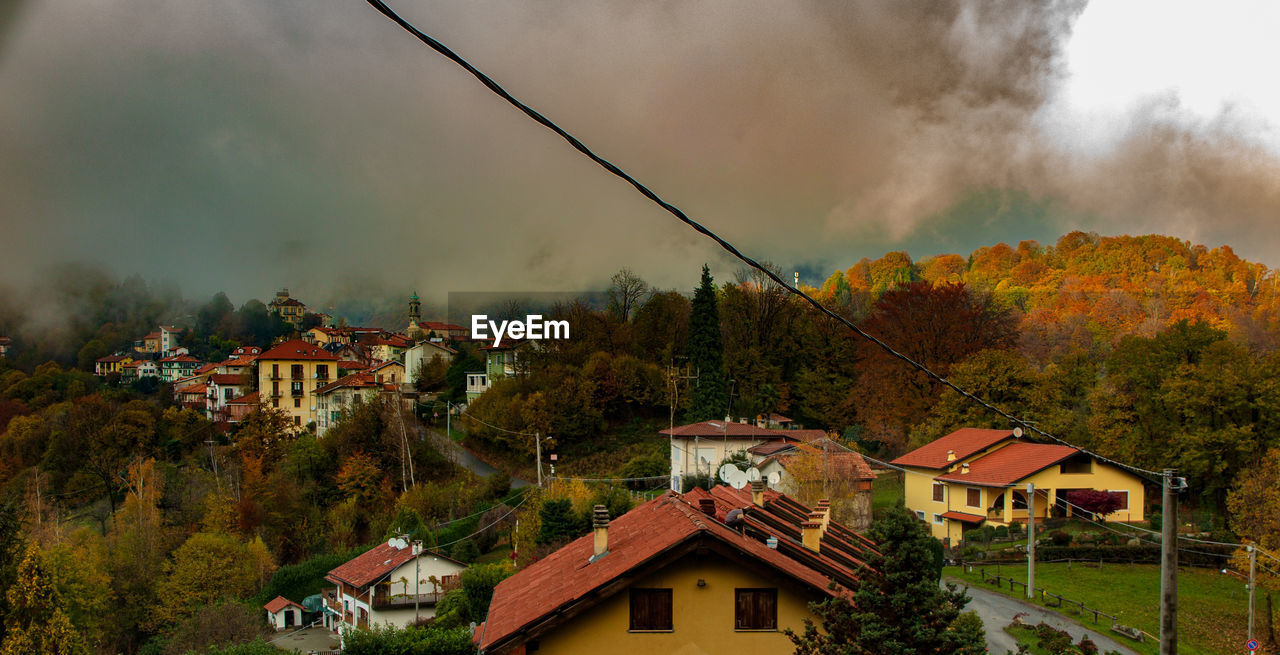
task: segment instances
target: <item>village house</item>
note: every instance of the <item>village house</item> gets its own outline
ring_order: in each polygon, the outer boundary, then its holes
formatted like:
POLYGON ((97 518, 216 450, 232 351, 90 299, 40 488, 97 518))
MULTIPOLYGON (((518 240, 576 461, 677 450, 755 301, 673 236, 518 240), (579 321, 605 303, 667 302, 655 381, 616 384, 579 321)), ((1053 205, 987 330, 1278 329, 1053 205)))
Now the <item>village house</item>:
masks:
POLYGON ((893 460, 891 464, 905 468, 904 504, 929 526, 933 535, 948 545, 959 545, 964 531, 986 524, 1007 525, 1015 521, 1025 524, 1028 518, 1028 483, 1035 486, 1035 515, 1040 521, 1051 516, 1069 516, 1082 514, 1068 505, 1066 495, 1074 490, 1097 490, 1115 493, 1124 501, 1121 508, 1106 518, 1124 522, 1144 521, 1145 487, 1142 477, 1069 446, 1033 443, 1022 438, 1021 430, 962 428, 893 460))
POLYGON ((301 325, 306 312, 306 306, 298 300, 290 298, 289 289, 285 288, 276 293, 275 297, 267 306, 269 314, 278 316, 286 322, 296 327, 301 325))
POLYGON ((440 342, 423 340, 406 350, 404 354, 405 375, 407 384, 416 384, 424 368, 431 366, 434 362, 442 363, 447 366, 457 354, 457 351, 444 345, 440 342))
POLYGON ((230 411, 227 403, 248 393, 250 388, 250 380, 247 374, 229 374, 213 373, 206 379, 206 418, 211 421, 218 422, 228 422, 230 411))
POLYGON ((0 336, 0 357, 6 357, 9 355, 9 351, 11 347, 11 338, 6 336, 0 336))
POLYGON ((182 328, 163 325, 159 327, 159 353, 162 355, 167 355, 176 351, 180 346, 179 340, 184 332, 182 328))
POLYGON ((398 386, 405 382, 405 365, 398 361, 390 360, 375 365, 368 369, 368 372, 374 375, 375 382, 381 384, 385 384, 398 386))
POLYGON ((533 342, 524 340, 504 341, 501 346, 485 346, 480 349, 485 359, 485 370, 466 372, 466 397, 468 404, 499 380, 516 375, 522 371, 521 360, 521 351, 533 342))
POLYGON ((616 655, 667 653, 781 653, 795 650, 783 630, 803 631, 810 603, 842 592, 863 575, 872 574, 864 562, 875 553, 875 544, 831 518, 826 504, 812 510, 756 481, 749 490, 720 486, 683 495, 670 491, 610 521, 604 506, 596 506, 592 534, 580 538, 504 580, 495 588, 487 620, 475 630, 480 651, 491 655, 606 651, 616 655))
POLYGON ((382 335, 362 338, 359 343, 367 349, 370 358, 375 361, 401 361, 406 350, 413 346, 413 341, 404 336, 397 334, 382 335))
POLYGON ((402 628, 418 620, 434 617, 437 603, 443 595, 459 586, 459 577, 466 565, 437 552, 423 549, 421 545, 394 538, 352 559, 329 572, 324 579, 337 586, 322 592, 325 602, 325 625, 336 630, 342 638, 352 629, 388 625, 402 628))
POLYGON ((301 626, 305 610, 303 606, 287 599, 282 596, 278 596, 263 606, 266 612, 268 623, 277 630, 282 630, 301 626))
POLYGON ((819 497, 825 495, 837 496, 833 489, 839 489, 847 495, 851 508, 845 518, 850 527, 860 532, 869 528, 872 518, 874 472, 860 453, 850 451, 826 436, 805 443, 782 441, 769 441, 748 449, 752 464, 771 487, 791 496, 819 497), (814 470, 795 470, 806 465, 814 470))
POLYGON ((239 423, 250 413, 260 406, 260 395, 258 391, 253 392, 225 402, 224 406, 226 410, 226 423, 230 424, 239 423))
POLYGON ((383 389, 382 385, 376 382, 372 373, 364 372, 348 375, 316 390, 315 395, 318 409, 317 414, 317 435, 322 436, 340 419, 344 411, 371 400, 383 389))
POLYGON ((318 409, 314 393, 319 388, 331 383, 338 376, 337 357, 322 348, 298 339, 292 339, 281 343, 260 354, 256 359, 258 383, 258 389, 265 403, 284 412, 298 429, 316 421, 318 409))
POLYGON ((262 348, 257 346, 241 346, 234 349, 228 357, 232 359, 251 361, 262 353, 262 348))
POLYGON ((132 357, 119 353, 114 354, 98 358, 95 362, 94 373, 100 377, 104 377, 110 374, 121 374, 125 365, 135 361, 132 357))
POLYGON ((198 379, 175 387, 174 393, 175 399, 180 406, 186 409, 191 409, 206 415, 206 386, 204 382, 198 379))
POLYGON ((185 353, 172 355, 162 358, 157 362, 161 381, 174 383, 193 376, 198 368, 202 367, 202 362, 196 358, 185 353))
POLYGON ((302 334, 302 339, 308 342, 316 345, 325 346, 331 343, 347 344, 351 342, 350 334, 345 329, 321 326, 317 326, 310 329, 302 334))
POLYGON ((705 421, 662 430, 659 433, 669 438, 671 451, 670 460, 671 489, 680 490, 686 476, 713 475, 723 460, 737 453, 747 456, 747 451, 754 446, 770 441, 801 442, 825 437, 826 433, 821 430, 775 430, 761 427, 745 422, 721 421, 705 421))

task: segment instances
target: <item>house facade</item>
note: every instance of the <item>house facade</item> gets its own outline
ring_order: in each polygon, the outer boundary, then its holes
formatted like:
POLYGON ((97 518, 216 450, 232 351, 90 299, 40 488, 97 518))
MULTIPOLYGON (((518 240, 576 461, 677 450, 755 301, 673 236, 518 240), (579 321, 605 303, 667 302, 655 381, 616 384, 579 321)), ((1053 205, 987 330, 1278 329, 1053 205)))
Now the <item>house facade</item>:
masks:
POLYGON ((306 306, 298 300, 290 298, 289 289, 285 288, 276 293, 274 300, 268 304, 268 312, 278 316, 286 322, 296 327, 301 325, 306 312, 306 306))
POLYGON ((218 422, 227 422, 230 414, 228 403, 247 394, 250 388, 250 380, 247 374, 227 374, 213 373, 206 381, 206 418, 211 421, 218 422))
POLYGON ((750 491, 721 486, 682 495, 671 491, 611 521, 603 506, 597 506, 592 532, 516 573, 496 586, 487 620, 475 630, 481 651, 492 655, 604 651, 620 655, 666 653, 783 653, 795 650, 783 630, 802 631, 810 603, 840 593, 862 575, 874 574, 863 563, 876 546, 830 518, 828 507, 808 508, 756 482, 750 491))
POLYGON ((258 391, 266 405, 284 412, 299 431, 316 420, 319 413, 314 391, 336 380, 338 358, 323 348, 298 339, 292 339, 281 343, 260 354, 255 361, 257 365, 258 391))
POLYGON ((1016 521, 1025 524, 1029 517, 1030 496, 1028 485, 1035 486, 1034 515, 1038 519, 1086 514, 1066 501, 1068 492, 1088 489, 1112 492, 1121 497, 1124 505, 1106 519, 1124 522, 1144 521, 1145 483, 1141 477, 1070 446, 1030 443, 1012 430, 962 428, 890 462, 907 470, 904 483, 904 505, 929 525, 932 535, 950 545, 960 544, 964 532, 985 524, 1006 525, 1016 521))
POLYGON ((723 460, 737 453, 746 454, 749 449, 763 443, 778 441, 783 442, 802 442, 822 438, 827 435, 821 430, 777 430, 759 427, 750 423, 727 421, 704 421, 659 431, 670 440, 670 465, 671 489, 679 491, 683 486, 683 479, 692 476, 713 475, 723 460))
POLYGON ((191 377, 202 364, 198 359, 186 354, 178 354, 162 358, 158 362, 159 374, 162 381, 171 383, 191 377))
POLYGON ((437 361, 448 365, 458 352, 438 342, 430 341, 420 341, 405 351, 404 359, 406 382, 410 384, 416 384, 422 371, 437 361))
POLYGON ((356 373, 344 377, 316 390, 317 412, 317 435, 323 436, 341 417, 344 411, 369 401, 376 397, 382 386, 375 381, 372 373, 356 373))
POLYGON ((460 575, 467 565, 400 539, 391 539, 358 556, 329 572, 325 579, 337 586, 324 592, 325 604, 325 624, 343 637, 351 630, 386 625, 404 627, 420 619, 434 617, 436 604, 445 593, 458 587, 460 575))
POLYGON ((104 377, 110 374, 121 374, 125 365, 134 362, 133 357, 118 353, 96 359, 95 364, 94 371, 96 375, 104 377))
POLYGON ((283 596, 278 596, 263 606, 267 616, 268 623, 277 630, 300 627, 306 610, 302 605, 284 598, 283 596))

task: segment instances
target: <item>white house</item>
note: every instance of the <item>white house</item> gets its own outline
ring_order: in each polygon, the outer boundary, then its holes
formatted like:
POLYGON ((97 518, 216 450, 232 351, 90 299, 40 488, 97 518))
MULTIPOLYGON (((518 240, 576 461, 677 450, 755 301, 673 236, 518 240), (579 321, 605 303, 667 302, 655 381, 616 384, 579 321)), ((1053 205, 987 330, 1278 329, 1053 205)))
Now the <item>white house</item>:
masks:
POLYGON ((215 373, 210 375, 206 382, 206 418, 211 421, 224 422, 228 420, 229 414, 227 403, 248 393, 250 386, 249 376, 241 374, 223 374, 215 373))
POLYGON ((422 369, 428 366, 437 358, 446 364, 452 361, 457 351, 444 345, 443 343, 423 340, 405 351, 404 357, 405 373, 406 382, 410 384, 416 384, 422 369))
POLYGON ((348 375, 317 389, 315 395, 317 406, 316 420, 317 434, 321 436, 338 421, 343 411, 373 399, 383 387, 375 381, 373 373, 363 372, 348 375))
POLYGON ((434 617, 437 602, 447 592, 458 587, 460 575, 466 565, 441 554, 423 549, 420 545, 393 538, 330 571, 325 579, 338 586, 326 592, 326 624, 336 628, 342 637, 351 629, 387 625, 404 628, 419 619, 434 617))
POLYGON ((299 604, 284 598, 283 596, 278 596, 263 606, 267 614, 267 621, 277 630, 301 626, 305 609, 299 604))
POLYGON ((682 479, 688 476, 713 475, 723 460, 736 453, 746 453, 749 449, 760 444, 774 441, 791 442, 804 442, 825 437, 823 430, 779 430, 764 428, 745 422, 721 421, 704 421, 660 431, 662 435, 669 437, 671 450, 671 489, 679 491, 683 487, 682 479))

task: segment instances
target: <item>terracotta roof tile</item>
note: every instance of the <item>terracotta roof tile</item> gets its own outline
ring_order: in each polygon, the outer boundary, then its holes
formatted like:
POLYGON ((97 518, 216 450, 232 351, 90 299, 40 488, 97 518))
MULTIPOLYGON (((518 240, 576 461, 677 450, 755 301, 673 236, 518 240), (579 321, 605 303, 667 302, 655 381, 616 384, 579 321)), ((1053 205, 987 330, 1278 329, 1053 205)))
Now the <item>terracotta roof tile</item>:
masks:
POLYGON ((1081 451, 1067 446, 1019 442, 1010 444, 970 462, 967 475, 959 469, 947 474, 939 476, 935 480, 985 486, 1007 486, 1068 458, 1081 451))
MULTIPOLYGON (((406 562, 412 561, 414 556, 412 547, 397 548, 384 542, 332 570, 327 574, 326 579, 337 582, 338 581, 360 588, 372 583, 406 562)), ((464 564, 435 551, 423 550, 421 554, 437 557, 465 567, 464 564)))
POLYGON ((250 405, 257 404, 261 402, 260 392, 255 391, 255 392, 230 400, 225 403, 229 405, 233 404, 238 405, 250 405))
POLYGON ((954 511, 948 511, 941 514, 942 518, 958 520, 963 522, 974 523, 980 523, 986 520, 985 516, 954 511))
POLYGON ((320 347, 299 339, 293 339, 281 343, 257 356, 259 361, 272 360, 310 360, 337 361, 337 357, 320 347))
POLYGON ((278 596, 263 606, 266 611, 274 614, 288 607, 295 607, 306 610, 302 605, 287 599, 282 596, 278 596))
POLYGON ((247 385, 247 381, 243 375, 229 374, 214 374, 209 377, 209 381, 216 385, 239 386, 247 385))
POLYGON ((337 389, 345 387, 358 388, 375 388, 378 386, 373 377, 372 373, 361 372, 352 374, 341 378, 331 383, 316 389, 314 393, 318 395, 324 394, 337 389))
POLYGON ((934 469, 943 469, 953 462, 948 462, 948 450, 954 450, 956 461, 962 460, 1003 440, 1015 438, 1011 430, 1003 430, 968 428, 962 428, 897 458, 890 463, 900 466, 910 466, 934 469))
POLYGON ((751 424, 713 420, 680 426, 670 429, 661 430, 659 434, 681 437, 723 437, 771 439, 788 439, 796 441, 806 441, 827 436, 823 430, 785 430, 761 428, 751 424))

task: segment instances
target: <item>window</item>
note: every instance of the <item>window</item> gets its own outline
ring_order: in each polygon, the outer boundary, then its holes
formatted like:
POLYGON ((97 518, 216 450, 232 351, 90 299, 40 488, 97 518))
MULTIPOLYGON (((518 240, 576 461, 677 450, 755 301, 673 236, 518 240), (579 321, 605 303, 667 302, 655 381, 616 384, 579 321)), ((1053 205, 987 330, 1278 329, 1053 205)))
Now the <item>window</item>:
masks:
POLYGON ((294 416, 294 424, 300 426, 301 424, 301 417, 299 416, 294 416))
POLYGON ((279 364, 272 364, 272 370, 271 377, 277 379, 278 379, 280 374, 279 371, 279 364))
POLYGON ((740 588, 735 590, 735 630, 777 630, 777 588, 740 588))
POLYGON ((632 588, 630 592, 630 631, 669 631, 673 629, 672 594, 672 588, 632 588))
POLYGON ((279 408, 279 399, 277 398, 273 398, 272 400, 272 404, 273 408, 279 408))
POLYGON ((223 391, 223 397, 224 401, 228 401, 234 399, 234 388, 225 388, 223 391))
POLYGON ((300 408, 301 399, 295 397, 294 400, 294 407, 296 408, 300 408))
POLYGON ((925 521, 926 517, 925 512, 920 510, 916 510, 915 513, 917 517, 920 521, 925 521))
POLYGON ((940 513, 934 513, 933 516, 933 523, 937 525, 945 525, 945 520, 940 513))
POLYGON ((972 507, 981 507, 981 490, 973 488, 968 488, 966 491, 966 505, 972 507))
POLYGON ((932 487, 932 498, 934 502, 944 502, 944 492, 945 486, 944 484, 935 482, 932 487))
POLYGON ((329 379, 328 369, 328 365, 317 365, 316 370, 316 377, 319 379, 329 379))
POLYGON ((291 378, 296 380, 304 378, 303 365, 291 365, 291 378))
POLYGON ((299 396, 303 395, 303 387, 302 382, 293 382, 291 385, 291 395, 295 396, 299 396))
POLYGON ((1109 490, 1109 493, 1113 494, 1121 500, 1121 504, 1117 509, 1117 511, 1124 511, 1129 509, 1129 491, 1125 490, 1109 490))

